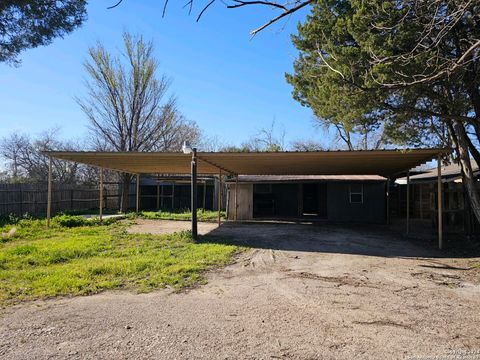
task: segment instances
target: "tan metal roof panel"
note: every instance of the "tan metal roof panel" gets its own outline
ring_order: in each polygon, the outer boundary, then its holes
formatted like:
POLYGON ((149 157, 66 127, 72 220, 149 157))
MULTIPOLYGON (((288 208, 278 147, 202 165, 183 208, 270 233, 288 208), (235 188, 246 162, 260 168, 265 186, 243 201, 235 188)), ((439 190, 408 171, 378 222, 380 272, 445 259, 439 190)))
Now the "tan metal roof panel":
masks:
MULTIPOLYGON (((335 151, 297 152, 198 152, 198 174, 218 174, 220 169, 226 173, 246 175, 375 175, 389 176, 416 167, 429 161, 448 150, 444 149, 410 149, 406 150, 335 151)), ((55 158, 132 173, 190 174, 191 158, 189 154, 177 153, 155 152, 148 153, 144 152, 48 152, 47 154, 55 158)))

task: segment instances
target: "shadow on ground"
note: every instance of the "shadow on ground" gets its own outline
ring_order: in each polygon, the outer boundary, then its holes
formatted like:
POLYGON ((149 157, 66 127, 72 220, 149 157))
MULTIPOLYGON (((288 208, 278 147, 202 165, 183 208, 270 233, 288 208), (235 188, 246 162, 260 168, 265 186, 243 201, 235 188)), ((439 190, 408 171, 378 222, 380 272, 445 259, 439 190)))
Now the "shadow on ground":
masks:
POLYGON ((441 251, 435 248, 436 244, 430 241, 409 239, 401 236, 382 225, 359 225, 308 223, 239 223, 227 222, 207 233, 200 241, 227 243, 255 248, 290 251, 335 253, 387 257, 399 257, 416 258, 421 257, 432 258, 479 257, 479 251, 460 252, 456 251, 441 251))

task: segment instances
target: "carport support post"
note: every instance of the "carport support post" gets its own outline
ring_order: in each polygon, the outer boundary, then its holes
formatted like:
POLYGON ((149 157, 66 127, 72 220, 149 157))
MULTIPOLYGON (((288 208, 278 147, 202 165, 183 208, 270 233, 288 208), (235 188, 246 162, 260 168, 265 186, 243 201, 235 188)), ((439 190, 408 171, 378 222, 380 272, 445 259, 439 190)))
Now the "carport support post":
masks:
POLYGON ((159 177, 157 174, 156 194, 156 205, 157 211, 160 210, 160 190, 159 177))
POLYGON ((442 181, 441 156, 438 156, 437 161, 438 176, 437 179, 437 188, 438 194, 437 192, 438 210, 438 243, 439 249, 443 249, 443 200, 442 181))
POLYGON ((191 216, 192 237, 195 241, 197 238, 197 149, 193 147, 192 151, 191 170, 191 211, 192 215, 191 216))
POLYGON ((136 210, 137 214, 139 212, 140 200, 140 174, 137 174, 136 177, 136 210))
POLYGON ((222 225, 221 224, 221 208, 222 198, 221 200, 222 194, 222 172, 220 168, 219 172, 219 176, 218 191, 218 226, 222 225))
POLYGON ((238 209, 238 173, 236 176, 235 192, 234 207, 235 205, 234 220, 237 221, 238 209))
POLYGON ((386 187, 386 222, 388 226, 390 223, 390 177, 387 178, 386 187))
POLYGON ((48 174, 47 195, 47 227, 50 227, 51 217, 51 212, 52 192, 52 159, 50 155, 49 157, 48 170, 48 174))
POLYGON ((407 194, 406 213, 406 233, 407 237, 409 235, 410 225, 410 171, 408 171, 407 174, 407 194))
POLYGON ((206 180, 204 180, 203 185, 203 197, 202 212, 206 211, 205 210, 206 196, 206 180))
POLYGON ((103 168, 100 168, 99 175, 99 219, 101 223, 103 219, 103 168))

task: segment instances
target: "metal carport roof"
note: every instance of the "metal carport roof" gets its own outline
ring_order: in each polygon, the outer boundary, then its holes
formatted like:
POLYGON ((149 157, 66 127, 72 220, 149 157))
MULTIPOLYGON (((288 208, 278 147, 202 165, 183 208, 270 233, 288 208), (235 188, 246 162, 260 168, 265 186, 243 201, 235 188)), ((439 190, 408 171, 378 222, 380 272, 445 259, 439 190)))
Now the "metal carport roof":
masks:
MULTIPOLYGON (((337 151, 289 152, 198 152, 198 174, 217 174, 221 171, 235 175, 373 175, 392 176, 425 163, 448 151, 447 149, 437 148, 433 149, 379 150, 337 151)), ((76 162, 129 173, 190 174, 191 155, 182 153, 160 152, 69 152, 54 151, 45 153, 54 158, 76 162)))

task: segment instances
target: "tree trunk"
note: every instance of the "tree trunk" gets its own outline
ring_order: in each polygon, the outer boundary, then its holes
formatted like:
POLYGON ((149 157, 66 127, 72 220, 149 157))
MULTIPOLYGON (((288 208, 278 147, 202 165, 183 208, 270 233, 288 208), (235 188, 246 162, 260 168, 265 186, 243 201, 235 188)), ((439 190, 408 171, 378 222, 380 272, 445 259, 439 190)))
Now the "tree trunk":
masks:
POLYGON ((129 193, 131 181, 132 178, 130 173, 123 173, 121 179, 122 177, 122 192, 121 197, 120 212, 127 212, 129 208, 129 193))
POLYGON ((472 169, 470 160, 467 136, 464 126, 460 122, 456 121, 454 124, 455 131, 457 136, 458 144, 457 151, 463 174, 464 184, 470 203, 473 212, 478 222, 480 223, 480 197, 478 192, 475 186, 475 180, 472 169))
POLYGON ((478 149, 475 146, 468 135, 467 133, 466 138, 469 148, 470 152, 477 164, 478 165, 480 166, 480 153, 478 149))

